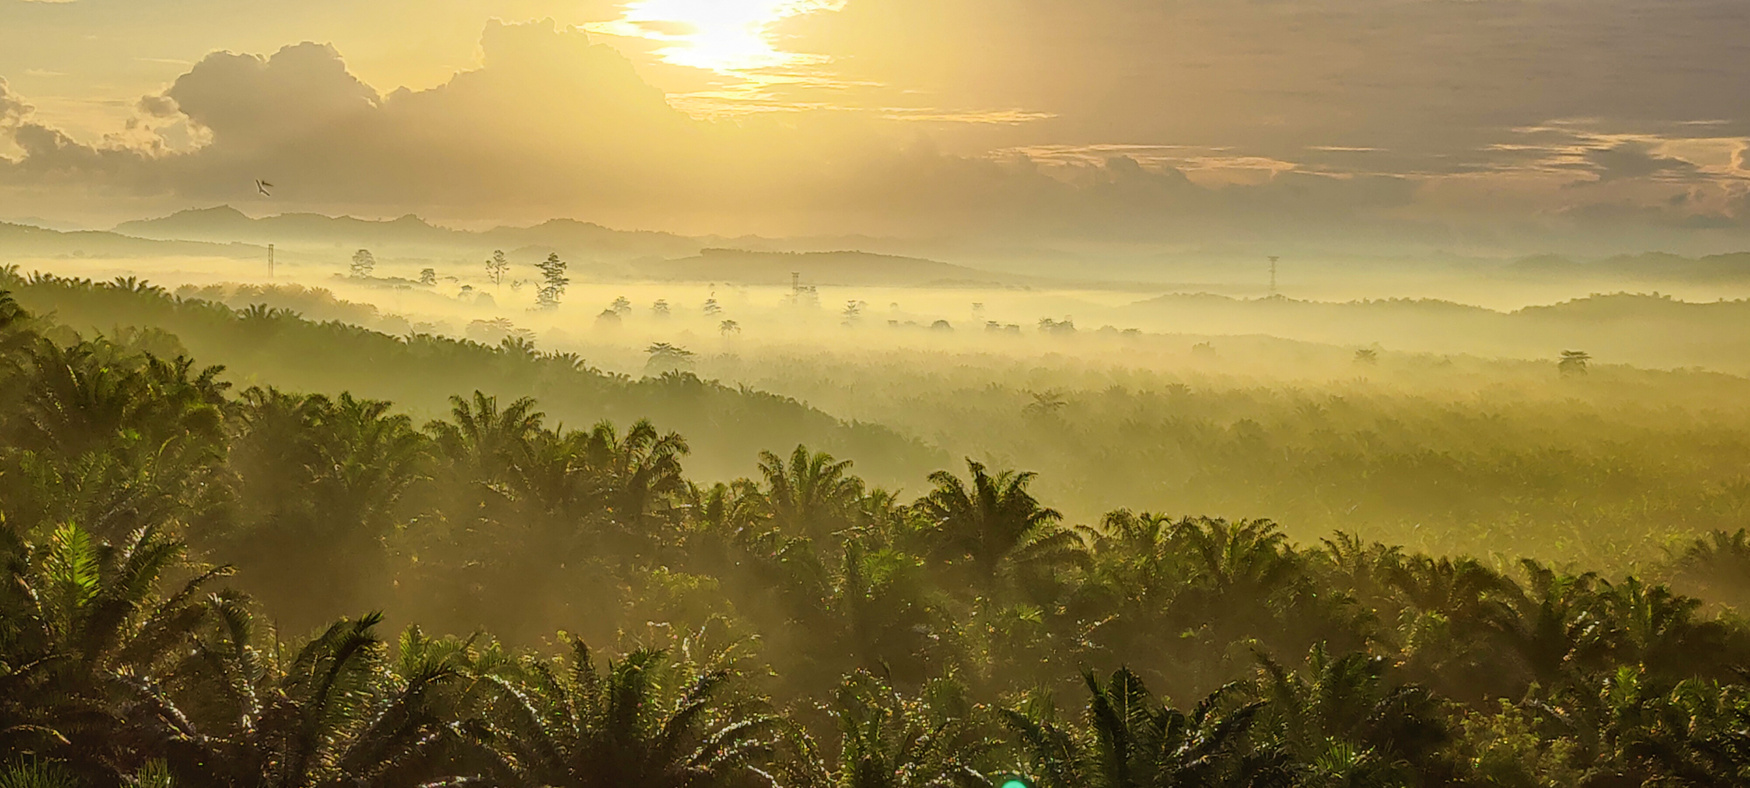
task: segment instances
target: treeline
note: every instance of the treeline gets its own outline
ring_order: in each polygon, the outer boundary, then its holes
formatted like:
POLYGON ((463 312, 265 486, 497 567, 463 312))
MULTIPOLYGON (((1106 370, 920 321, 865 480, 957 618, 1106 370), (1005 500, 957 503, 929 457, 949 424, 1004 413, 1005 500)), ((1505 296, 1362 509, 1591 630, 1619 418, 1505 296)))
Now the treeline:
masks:
POLYGON ((508 400, 535 395, 552 418, 574 424, 610 420, 626 424, 644 417, 687 435, 693 447, 691 470, 703 478, 730 479, 753 471, 750 447, 802 443, 862 460, 864 473, 893 482, 914 477, 916 469, 938 466, 946 459, 938 452, 877 425, 844 422, 792 399, 678 375, 638 379, 596 369, 574 353, 559 352, 511 337, 490 344, 449 338, 394 316, 380 315, 374 307, 340 301, 327 291, 290 286, 181 288, 175 293, 133 278, 102 282, 37 273, 22 277, 15 269, 0 266, 0 290, 9 290, 23 307, 54 318, 64 344, 73 332, 129 338, 163 358, 187 355, 227 367, 226 378, 246 384, 314 392, 350 392, 357 397, 388 400, 405 412, 434 416, 448 413, 451 393, 482 390, 508 400))
MULTIPOLYGON (((1031 475, 968 464, 964 473, 937 472, 914 500, 863 483, 847 463, 805 448, 762 456, 755 478, 703 487, 685 477, 686 440, 645 423, 572 430, 549 424, 531 400, 457 397, 448 417, 421 426, 383 401, 228 388, 218 370, 144 351, 165 341, 142 332, 86 340, 0 299, 0 768, 6 785, 46 785, 995 786, 1016 775, 1042 786, 1490 785, 1742 785, 1750 776, 1750 631, 1734 616, 1648 580, 1417 554, 1339 534, 1314 546, 1294 546, 1271 524, 1116 511, 1091 527, 1074 526, 1030 493, 1031 475), (405 618, 394 638, 374 608, 405 618)), ((1750 539, 1723 533, 1698 542, 1669 567, 1718 601, 1745 601, 1750 539)))

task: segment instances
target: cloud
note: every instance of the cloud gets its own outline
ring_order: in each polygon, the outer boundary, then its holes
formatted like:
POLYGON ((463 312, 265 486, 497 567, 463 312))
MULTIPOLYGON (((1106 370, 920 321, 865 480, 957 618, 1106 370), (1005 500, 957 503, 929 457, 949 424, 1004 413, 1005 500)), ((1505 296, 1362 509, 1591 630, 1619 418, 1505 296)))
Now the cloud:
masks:
MULTIPOLYGON (((486 26, 478 64, 429 89, 383 91, 357 76, 334 46, 306 42, 264 56, 219 51, 199 60, 167 88, 137 100, 129 127, 91 143, 27 116, 28 106, 0 82, 0 120, 24 157, 0 165, 0 194, 75 207, 94 198, 169 208, 253 199, 256 177, 277 184, 272 209, 510 221, 572 216, 620 225, 698 232, 942 234, 1176 242, 1234 238, 1437 239, 1506 223, 1669 222, 1665 217, 1734 215, 1742 194, 1714 188, 1743 148, 1721 147, 1749 130, 1722 116, 1719 97, 1647 113, 1596 90, 1576 99, 1523 94, 1513 69, 1562 66, 1534 51, 1532 65, 1502 63, 1510 51, 1484 39, 1438 39, 1442 25, 1483 25, 1488 17, 1458 4, 1358 0, 1381 17, 1313 13, 1311 0, 1232 5, 1053 0, 1017 6, 978 0, 935 6, 898 0, 885 5, 853 3, 785 30, 810 52, 842 38, 825 107, 702 121, 679 110, 626 55, 554 21, 486 26), (909 28, 932 8, 951 26, 970 10, 990 12, 979 49, 948 59, 939 30, 909 28), (908 46, 921 72, 851 27, 842 20, 875 25, 908 46), (1003 118, 934 112, 929 106, 1021 107, 1003 118), (1395 35, 1435 36, 1428 50, 1470 65, 1413 54, 1395 35), (915 107, 884 100, 910 78, 919 81, 915 107), (1721 151, 1717 166, 1674 143, 1721 151), (1652 206, 1646 211, 1579 210, 1586 205, 1652 206), (925 71, 978 88, 967 93, 925 71), (1551 121, 1550 111, 1589 121, 1551 121), (1330 48, 1347 35, 1357 49, 1330 48)), ((1566 70, 1550 79, 1578 90, 1593 78, 1566 70)), ((1512 4, 1499 10, 1523 23, 1545 11, 1512 4)), ((1727 97, 1737 88, 1729 80, 1709 84, 1727 97)), ((1621 0, 1595 0, 1609 17, 1621 0)))
POLYGON ((1236 149, 1254 155, 1293 161, 1310 147, 1385 149, 1394 167, 1429 173, 1464 171, 1488 162, 1476 153, 1524 128, 1559 118, 1592 118, 1621 133, 1750 136, 1750 77, 1742 68, 1741 30, 1750 27, 1750 5, 1734 0, 1540 0, 1536 2, 1429 2, 1425 0, 1272 0, 1268 2, 1159 2, 1155 0, 1046 0, 1020 4, 1001 0, 891 0, 848 4, 842 11, 795 21, 794 47, 835 53, 831 75, 844 83, 884 85, 914 101, 1005 106, 1053 114, 1052 120, 1027 129, 1030 144, 1160 143, 1236 149), (1698 119, 1715 122, 1709 128, 1676 128, 1698 119))
POLYGON ((146 116, 154 118, 173 118, 179 114, 180 110, 175 100, 165 95, 150 95, 141 98, 136 106, 139 112, 146 116))
POLYGON ((691 168, 708 165, 714 136, 665 104, 663 94, 644 84, 620 54, 590 42, 584 34, 548 22, 524 25, 490 24, 483 37, 484 65, 425 92, 400 90, 384 96, 352 74, 334 48, 312 42, 289 46, 268 57, 222 52, 205 57, 161 94, 146 96, 137 103, 138 115, 153 121, 181 120, 208 142, 195 150, 174 154, 117 137, 105 145, 82 144, 48 127, 24 126, 13 136, 28 156, 0 178, 22 186, 33 172, 73 173, 90 166, 92 181, 116 176, 118 169, 153 174, 125 185, 164 190, 164 196, 209 200, 236 199, 259 176, 275 181, 287 199, 307 205, 348 205, 367 211, 394 205, 453 211, 582 210, 637 199, 639 189, 680 189, 691 168))
POLYGON ((307 43, 284 48, 269 58, 228 53, 211 54, 179 79, 161 96, 147 96, 140 104, 162 112, 170 101, 197 126, 212 131, 216 143, 226 149, 259 150, 306 139, 363 118, 381 103, 376 91, 349 73, 338 52, 329 46, 307 43))
POLYGON ((1603 183, 1634 178, 1691 176, 1697 172, 1697 167, 1692 163, 1683 159, 1657 155, 1652 144, 1641 142, 1625 142, 1612 147, 1588 151, 1586 158, 1594 167, 1597 173, 1597 183, 1603 183))
POLYGON ((0 78, 0 128, 15 126, 33 111, 33 107, 11 91, 9 84, 4 78, 0 78))

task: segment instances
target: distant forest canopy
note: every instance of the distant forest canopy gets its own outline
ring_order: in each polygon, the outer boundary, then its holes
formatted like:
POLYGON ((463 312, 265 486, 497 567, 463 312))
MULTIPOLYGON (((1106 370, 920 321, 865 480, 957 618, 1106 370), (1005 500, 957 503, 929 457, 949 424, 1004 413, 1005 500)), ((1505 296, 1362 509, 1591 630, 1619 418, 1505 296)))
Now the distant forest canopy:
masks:
POLYGON ((1594 361, 1587 376, 1562 375, 1555 360, 1508 362, 1384 352, 1362 364, 1352 348, 1237 337, 1151 336, 1109 336, 1096 331, 1011 340, 1037 349, 1030 358, 947 344, 936 350, 834 350, 738 343, 655 370, 642 349, 577 341, 590 358, 536 347, 521 333, 490 345, 431 336, 428 329, 316 289, 248 286, 185 288, 183 299, 141 283, 106 284, 13 275, 1 282, 26 307, 86 336, 128 337, 165 359, 184 353, 227 367, 222 379, 237 385, 387 400, 419 421, 448 414, 451 392, 480 390, 506 401, 532 395, 552 422, 573 426, 644 419, 688 437, 688 474, 701 482, 728 481, 754 473, 759 450, 800 444, 850 460, 870 485, 913 492, 926 475, 960 457, 1041 472, 1036 489, 1077 522, 1092 522, 1116 507, 1275 519, 1297 538, 1313 540, 1338 529, 1435 553, 1536 557, 1619 571, 1658 561, 1700 533, 1741 528, 1750 497, 1750 380, 1710 373, 1645 371, 1594 361), (589 364, 650 372, 649 376, 601 372, 589 364))
MULTIPOLYGON (((865 481, 856 465, 755 422, 732 434, 758 462, 748 477, 710 485, 688 480, 690 438, 640 420, 561 427, 535 399, 466 390, 475 374, 533 388, 551 375, 601 401, 660 405, 666 396, 726 419, 760 406, 833 435, 856 431, 796 404, 673 375, 636 384, 509 341, 498 349, 447 340, 393 337, 273 312, 178 300, 145 284, 6 279, 4 289, 123 320, 157 320, 246 363, 280 354, 311 380, 376 375, 384 387, 461 386, 443 416, 421 423, 369 395, 232 384, 163 328, 131 327, 87 339, 0 296, 0 778, 8 785, 751 786, 930 788, 937 786, 1339 786, 1738 785, 1750 778, 1750 629, 1734 611, 1750 603, 1750 539, 1744 530, 1699 534, 1630 576, 1529 561, 1435 556, 1341 533, 1296 544, 1272 523, 1117 510, 1091 521, 1063 517, 1024 469, 946 460, 908 496, 865 481)), ((1485 442, 1503 435, 1451 411, 1430 417, 1485 442)), ((1243 462, 1266 428, 1240 421, 1229 462, 1243 462)), ((1044 397, 1028 418, 1080 418, 1044 397)), ((1576 470, 1549 450, 1546 483, 1576 470)), ((1301 408, 1306 425, 1351 416, 1301 408)), ((1622 481, 1603 464, 1586 472, 1622 481)))

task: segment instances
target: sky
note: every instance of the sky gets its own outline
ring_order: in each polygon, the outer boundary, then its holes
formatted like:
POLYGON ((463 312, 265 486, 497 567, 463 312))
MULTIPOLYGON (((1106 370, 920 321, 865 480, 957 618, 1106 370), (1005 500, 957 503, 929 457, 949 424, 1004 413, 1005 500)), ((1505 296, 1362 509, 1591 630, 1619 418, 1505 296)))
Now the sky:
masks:
POLYGON ((0 0, 0 218, 89 226, 224 202, 255 214, 297 210, 389 218, 410 213, 453 224, 528 223, 558 216, 675 232, 1004 238, 1033 243, 1141 243, 1192 248, 1261 242, 1519 252, 1573 249, 1723 251, 1750 245, 1750 4, 1737 0, 264 0, 0 0), (256 178, 276 184, 271 198, 255 191, 256 178))

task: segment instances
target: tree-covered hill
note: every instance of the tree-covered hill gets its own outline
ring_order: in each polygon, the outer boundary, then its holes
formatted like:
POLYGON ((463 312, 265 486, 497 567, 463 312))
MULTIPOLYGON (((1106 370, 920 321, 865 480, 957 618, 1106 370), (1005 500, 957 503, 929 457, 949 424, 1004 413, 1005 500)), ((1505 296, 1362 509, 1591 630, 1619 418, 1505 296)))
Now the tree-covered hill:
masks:
MULTIPOLYGON (((851 464, 805 446, 759 455, 756 473, 727 484, 688 480, 688 438, 642 422, 561 428, 534 401, 459 391, 445 416, 420 424, 383 400, 228 385, 222 372, 180 355, 174 336, 143 329, 86 339, 0 295, 0 783, 8 786, 645 786, 855 788, 1162 786, 1733 786, 1750 778, 1750 630, 1730 607, 1750 603, 1750 536, 1721 532, 1693 542, 1650 575, 1608 577, 1578 569, 1427 555, 1347 535, 1296 545, 1272 523, 1119 511, 1079 528, 1033 494, 1033 475, 971 462, 931 474, 914 498, 869 485, 851 464), (1713 602, 1682 595, 1659 581, 1679 582, 1713 602)), ((150 302, 198 325, 348 345, 367 332, 175 301, 137 287, 39 281, 22 285, 78 304, 150 302)))
POLYGON ((42 275, 23 277, 7 272, 0 281, 23 306, 85 336, 134 335, 167 358, 183 352, 225 368, 224 379, 241 386, 260 385, 304 392, 353 395, 392 401, 420 419, 448 412, 451 393, 480 390, 509 399, 536 396, 552 420, 571 425, 646 420, 688 435, 694 450, 692 466, 701 479, 731 478, 752 471, 751 446, 805 443, 857 460, 871 478, 892 485, 943 462, 942 454, 876 425, 843 422, 793 400, 753 390, 731 388, 683 374, 638 379, 600 372, 573 355, 543 352, 513 338, 495 346, 414 333, 397 336, 357 326, 377 316, 372 309, 318 297, 304 299, 324 322, 303 319, 296 311, 258 306, 236 309, 199 298, 184 299, 146 283, 131 281, 100 283, 42 275))

